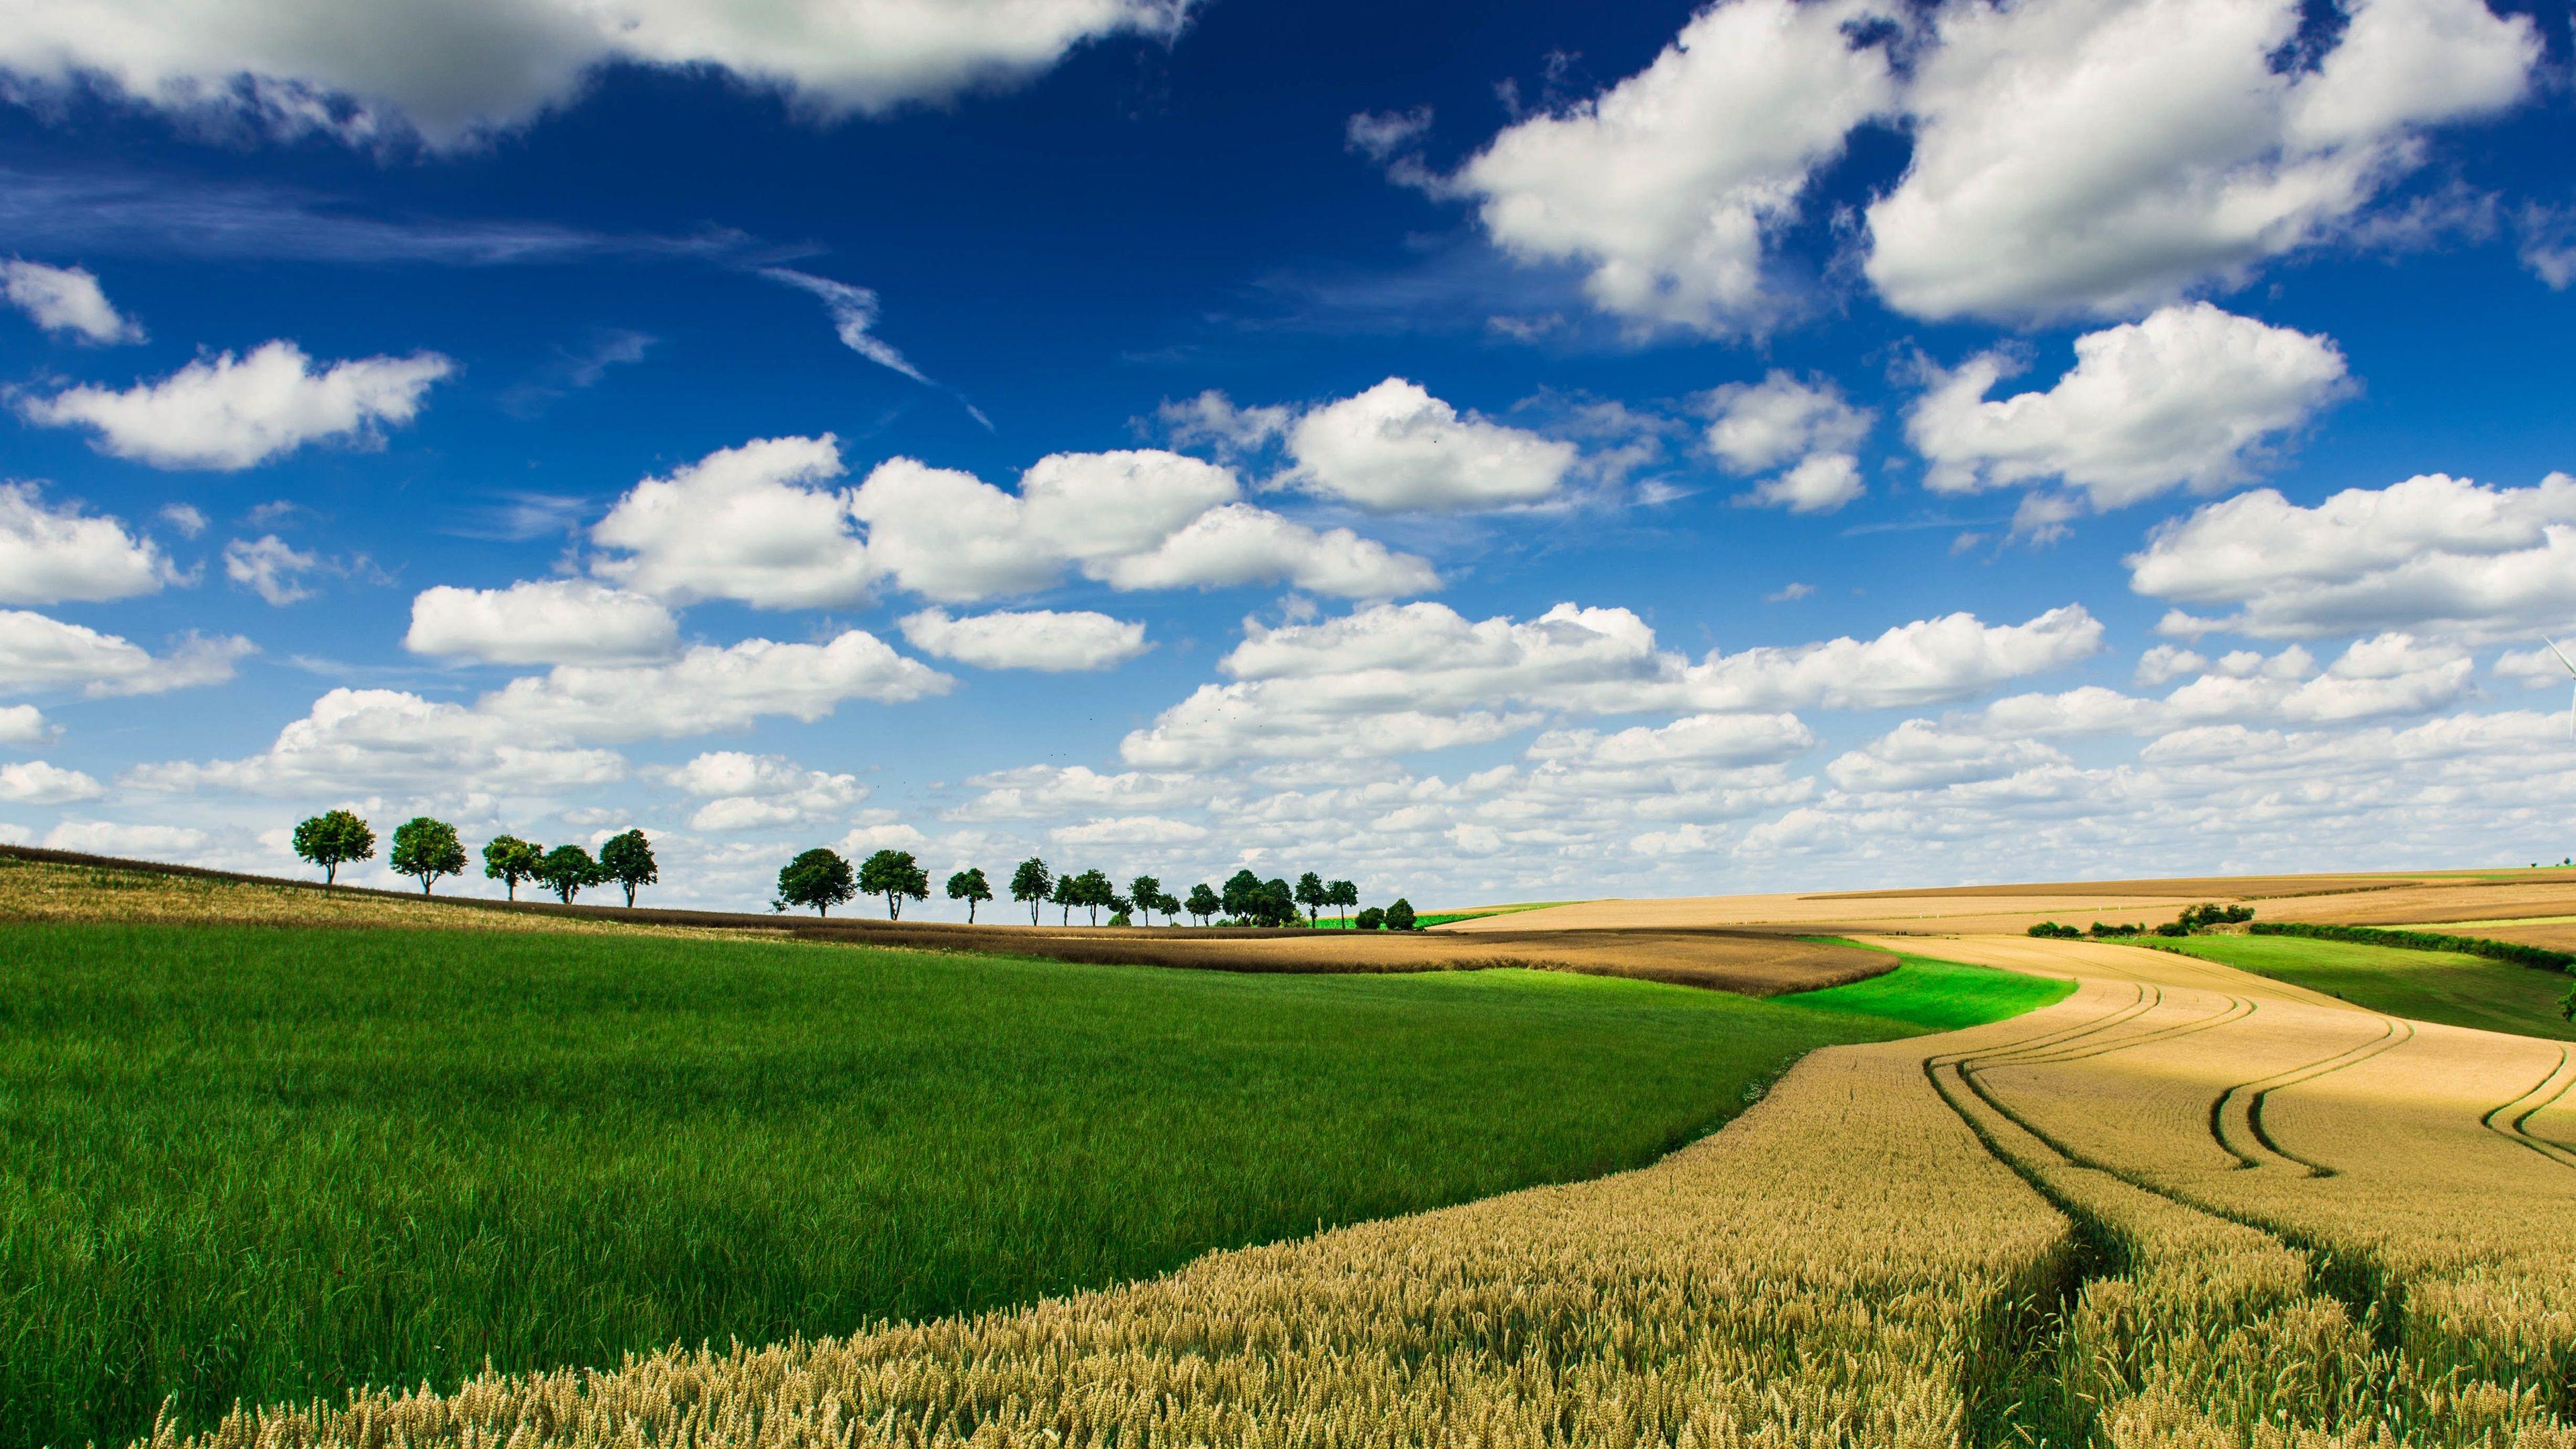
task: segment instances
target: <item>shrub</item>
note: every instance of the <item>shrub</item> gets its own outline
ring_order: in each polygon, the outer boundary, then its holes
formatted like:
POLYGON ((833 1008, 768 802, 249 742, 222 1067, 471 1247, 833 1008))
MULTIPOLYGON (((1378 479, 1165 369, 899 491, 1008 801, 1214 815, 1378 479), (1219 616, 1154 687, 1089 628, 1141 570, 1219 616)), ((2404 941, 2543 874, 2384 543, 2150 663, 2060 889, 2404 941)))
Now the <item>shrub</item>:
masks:
POLYGON ((2186 937, 2191 934, 2191 928, 2179 921, 2164 923, 2153 928, 2155 934, 2160 937, 2175 938, 2186 937))
POLYGON ((1400 897, 1387 907, 1383 920, 1384 929, 1396 931, 1410 931, 1418 929, 1415 909, 1410 905, 1409 900, 1400 897))
POLYGON ((1128 927, 1134 925, 1129 911, 1121 910, 1113 913, 1107 922, 1109 927, 1128 927))
POLYGON ((2537 969, 2576 972, 2576 954, 2532 945, 2411 930, 2290 922, 2257 922, 2248 927, 2253 934, 2290 936, 2421 950, 2454 952, 2537 969))
POLYGON ((2028 936, 2050 939, 2078 939, 2083 933, 2073 926, 2060 924, 2052 921, 2034 924, 2028 930, 2028 936))
POLYGON ((2135 924, 2112 924, 2096 921, 2089 926, 2088 933, 2095 938, 2109 938, 2134 937, 2142 933, 2143 928, 2135 924))
POLYGON ((1382 908, 1372 906, 1358 912, 1353 919, 1354 928, 1373 932, 1382 929, 1385 921, 1386 911, 1382 908))

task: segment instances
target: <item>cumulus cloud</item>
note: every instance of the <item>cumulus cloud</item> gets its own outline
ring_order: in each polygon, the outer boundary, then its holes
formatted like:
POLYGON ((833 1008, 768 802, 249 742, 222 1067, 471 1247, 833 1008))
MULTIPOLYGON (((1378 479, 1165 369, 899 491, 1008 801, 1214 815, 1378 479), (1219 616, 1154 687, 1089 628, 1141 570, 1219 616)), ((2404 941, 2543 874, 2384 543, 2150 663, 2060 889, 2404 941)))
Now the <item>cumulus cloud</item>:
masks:
POLYGON ((84 515, 75 504, 49 508, 36 484, 0 481, 0 603, 39 604, 106 601, 154 592, 173 580, 175 570, 156 544, 132 533, 117 519, 84 515))
POLYGON ((2260 637, 2304 638, 2390 629, 2484 641, 2576 624, 2576 478, 2554 473, 2532 488, 2499 488, 2438 474, 2419 476, 2383 489, 2348 489, 2312 507, 2294 504, 2272 489, 2257 490, 2210 504, 2155 529, 2144 548, 2126 559, 2136 592, 2199 609, 2233 608, 2223 619, 2192 621, 2260 637))
POLYGON ((674 738, 747 727, 765 716, 782 716, 808 722, 822 718, 848 699, 898 704, 948 690, 951 677, 898 654, 874 635, 854 628, 820 645, 753 639, 724 647, 700 644, 669 663, 637 666, 559 665, 547 674, 515 680, 477 702, 477 713, 562 738, 590 741, 674 738))
POLYGON ((238 659, 257 651, 248 639, 186 635, 167 654, 156 656, 125 639, 27 611, 0 609, 0 693, 28 693, 43 689, 76 687, 90 697, 142 695, 222 682, 233 676, 238 659))
POLYGON ((203 831, 187 827, 88 820, 58 823, 42 840, 45 849, 116 857, 161 860, 187 856, 205 848, 208 838, 203 831))
POLYGON ((1287 447, 1295 465, 1286 477, 1298 487, 1375 512, 1449 512, 1543 502, 1555 496, 1579 458, 1576 445, 1463 413, 1413 382, 1391 376, 1365 392, 1309 410, 1287 432, 1287 447))
POLYGON ((1502 132, 1444 186, 1476 201, 1487 234, 1515 259, 1579 265, 1594 304, 1645 327, 1670 326, 1714 333, 1760 328, 1782 307, 1765 253, 1769 236, 1796 218, 1811 175, 1841 153, 1851 128, 1893 106, 1897 88, 1884 50, 1852 40, 1851 24, 1881 12, 1869 4, 1779 0, 1720 0, 1697 13, 1650 66, 1590 100, 1520 121, 1502 132))
POLYGON ((94 274, 80 267, 56 267, 16 258, 0 259, 0 299, 17 308, 47 332, 70 333, 86 342, 100 345, 142 341, 142 327, 113 308, 94 274))
POLYGON ((1938 492, 1965 493, 2020 484, 2054 481, 2082 491, 2099 510, 2122 507, 2175 487, 2212 490, 2241 480, 2260 459, 2266 444, 2297 429, 2343 389, 2347 364, 2326 338, 2267 325, 2201 303, 2164 307, 2142 321, 2087 334, 2075 341, 2076 364, 2049 389, 1989 401, 1987 394, 2011 368, 1997 353, 1978 357, 1942 379, 1907 413, 1907 436, 1931 465, 1925 484, 1938 492))
POLYGON ((79 771, 58 767, 39 759, 0 765, 0 801, 31 805, 54 805, 101 798, 106 791, 93 777, 79 771))
POLYGON ((300 580, 325 566, 321 558, 309 552, 297 550, 272 533, 253 540, 234 539, 227 543, 222 555, 227 579, 254 593, 274 607, 284 607, 310 597, 312 593, 300 580))
POLYGON ((1169 39, 1188 15, 1188 0, 959 0, 935 5, 879 0, 780 9, 748 0, 631 0, 611 6, 559 0, 501 6, 458 0, 351 8, 321 20, 309 7, 272 0, 170 11, 142 0, 75 0, 31 9, 0 35, 0 64, 23 85, 54 88, 103 81, 134 103, 187 114, 229 116, 281 136, 317 131, 360 144, 408 133, 437 148, 466 145, 577 100, 599 69, 616 64, 719 71, 742 83, 783 93, 797 112, 818 118, 871 113, 1040 73, 1079 45, 1122 33, 1169 39))
POLYGON ((1793 713, 1729 715, 1691 715, 1658 727, 1641 726, 1606 734, 1591 729, 1551 730, 1539 736, 1528 749, 1529 758, 1602 768, 1681 763, 1725 767, 1778 763, 1815 747, 1818 737, 1793 713))
POLYGON ((57 732, 46 723, 40 710, 30 705, 0 706, 0 747, 29 748, 48 742, 57 732))
POLYGON ((2335 42, 2309 65, 2277 62, 2300 36, 2304 7, 2292 0, 2027 0, 2013 5, 1957 4, 1940 9, 1907 91, 1915 148, 1903 182, 1869 208, 1866 274, 1893 307, 1926 318, 2135 312, 2329 235, 2422 161, 2417 138, 2425 128, 2497 112, 2525 96, 2542 49, 2529 18, 2496 16, 2477 0, 2355 0, 2335 42))
POLYGON ((1308 591, 1347 597, 1385 597, 1432 588, 1438 580, 1426 563, 1340 528, 1321 532, 1238 500, 1241 487, 1230 469, 1159 449, 1051 455, 1026 470, 1016 496, 965 473, 898 458, 877 467, 851 498, 851 512, 866 524, 869 556, 904 588, 942 602, 969 602, 1048 587, 1068 569, 1122 590, 1288 583, 1308 591))
POLYGON ((782 756, 721 751, 702 753, 682 765, 651 772, 656 780, 707 800, 689 819, 692 830, 733 831, 813 823, 848 816, 870 793, 854 776, 807 769, 782 756))
POLYGON ((1760 382, 1729 384, 1693 398, 1694 407, 1709 420, 1703 439, 1708 450, 1727 470, 1742 476, 1786 468, 1739 498, 1739 502, 1784 507, 1794 512, 1830 512, 1859 497, 1865 490, 1854 451, 1869 432, 1873 414, 1850 404, 1831 379, 1804 377, 1776 368, 1760 382))
POLYGON ((392 690, 337 688, 316 699, 307 715, 286 725, 266 752, 243 759, 145 764, 126 773, 122 783, 144 790, 176 792, 219 790, 258 795, 297 797, 386 790, 528 794, 613 782, 625 776, 625 761, 612 751, 572 747, 531 736, 523 722, 481 710, 392 690))
POLYGON ((593 561, 593 572, 635 591, 681 602, 724 597, 767 609, 845 606, 865 598, 873 575, 865 546, 850 528, 848 496, 825 486, 845 471, 835 437, 827 435, 761 439, 715 452, 659 478, 647 478, 632 488, 590 532, 595 544, 619 553, 593 561))
POLYGON ((1063 767, 1035 765, 976 776, 968 782, 982 792, 955 813, 957 818, 983 820, 1042 818, 1067 813, 1097 814, 1101 812, 1148 813, 1180 805, 1204 803, 1211 791, 1199 777, 1183 773, 1150 773, 1134 771, 1103 774, 1081 765, 1063 767))
POLYGON ((907 641, 924 652, 987 669, 1025 669, 1055 672, 1105 669, 1139 656, 1147 648, 1143 625, 1091 611, 1003 611, 959 618, 937 607, 905 616, 899 623, 907 641))
POLYGON ((1827 765, 1826 772, 1836 785, 1848 790, 1868 792, 1909 791, 2006 777, 2039 766, 2067 763, 2067 755, 2035 740, 2002 740, 1976 735, 1949 734, 1924 719, 1908 720, 1868 745, 1841 755, 1827 765))
POLYGON ((21 416, 41 426, 83 426, 96 432, 96 445, 107 453, 165 469, 244 470, 319 441, 363 447, 380 446, 384 427, 408 424, 417 416, 428 387, 453 373, 454 363, 433 352, 349 360, 319 368, 294 342, 270 341, 243 357, 227 352, 200 358, 166 378, 117 391, 88 384, 19 400, 21 416))
POLYGON ((1121 742, 1128 763, 1157 768, 1200 768, 1245 758, 1375 757, 1489 742, 1555 717, 1665 711, 1713 714, 1774 714, 1799 708, 1882 709, 1964 697, 2008 679, 2073 663, 2099 650, 2101 626, 2079 607, 2065 606, 2018 626, 1988 626, 1966 613, 1899 626, 1876 638, 1710 654, 1698 663, 1658 648, 1652 628, 1630 610, 1561 604, 1537 618, 1469 620, 1443 605, 1378 606, 1336 620, 1271 628, 1248 622, 1244 641, 1219 664, 1233 682, 1205 685, 1121 742))
POLYGON ((416 595, 404 647, 415 653, 475 662, 510 664, 613 664, 642 662, 667 657, 677 646, 676 622, 663 604, 644 595, 576 578, 519 582, 501 590, 437 586, 416 595))
POLYGON ((1159 846, 1190 843, 1206 839, 1210 833, 1206 827, 1180 820, 1151 816, 1104 817, 1050 831, 1053 839, 1066 847, 1139 846, 1159 846))

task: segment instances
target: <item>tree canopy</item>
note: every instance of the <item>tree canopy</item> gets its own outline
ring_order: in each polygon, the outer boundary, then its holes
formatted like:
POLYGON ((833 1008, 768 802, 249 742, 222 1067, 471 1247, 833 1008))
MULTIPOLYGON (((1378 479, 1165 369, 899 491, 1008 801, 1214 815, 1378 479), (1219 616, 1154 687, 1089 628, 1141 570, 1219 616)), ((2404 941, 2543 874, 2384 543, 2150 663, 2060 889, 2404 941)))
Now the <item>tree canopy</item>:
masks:
POLYGON ((902 900, 922 900, 927 898, 929 886, 927 874, 910 852, 879 848, 858 868, 857 888, 867 894, 885 897, 890 920, 899 919, 902 900))
POLYGON ((1416 912, 1407 899, 1399 897, 1385 910, 1384 921, 1386 929, 1397 931, 1410 931, 1416 929, 1416 912))
POLYGON ((1021 862, 1015 870, 1010 883, 1012 899, 1029 904, 1032 926, 1038 924, 1039 910, 1049 899, 1054 880, 1050 869, 1041 858, 1032 857, 1021 862))
POLYGON ((435 878, 463 874, 468 857, 453 825, 427 816, 417 816, 395 828, 388 863, 396 873, 419 878, 424 896, 429 895, 435 878))
POLYGON ((979 903, 993 899, 993 893, 981 868, 970 868, 953 873, 946 882, 946 897, 952 900, 964 900, 968 903, 970 925, 974 923, 976 907, 979 903))
POLYGON ((571 905, 580 890, 603 880, 599 865, 585 848, 577 844, 564 844, 546 852, 540 860, 534 875, 539 884, 555 892, 564 904, 571 905))
POLYGON ((1331 895, 1328 887, 1317 873, 1309 871, 1302 874, 1294 886, 1294 901, 1306 909, 1310 925, 1322 906, 1331 903, 1331 895))
POLYGON ((1193 885, 1183 907, 1194 920, 1204 920, 1213 918, 1223 910, 1223 901, 1208 884, 1202 882, 1193 885))
POLYGON ((1136 909, 1146 914, 1147 924, 1151 924, 1151 914, 1162 907, 1163 896, 1159 879, 1151 875, 1138 875, 1129 884, 1128 894, 1136 909))
POLYGON ((515 836, 504 834, 487 843, 482 852, 486 878, 504 882, 508 900, 515 901, 515 892, 520 882, 535 879, 537 865, 543 854, 541 847, 515 836))
POLYGON ((293 851, 301 858, 324 869, 326 885, 335 883, 337 865, 373 858, 377 841, 368 823, 346 809, 333 809, 321 815, 307 818, 296 826, 292 838, 293 851))
POLYGON ((856 879, 848 860, 828 848, 818 847, 803 852, 781 870, 778 879, 778 893, 772 908, 782 910, 789 906, 812 907, 818 916, 826 915, 830 906, 845 904, 857 893, 856 879))
POLYGON ((620 884, 624 889, 627 907, 633 908, 638 887, 658 882, 657 864, 648 839, 641 829, 631 829, 603 843, 599 851, 598 862, 602 879, 620 884))

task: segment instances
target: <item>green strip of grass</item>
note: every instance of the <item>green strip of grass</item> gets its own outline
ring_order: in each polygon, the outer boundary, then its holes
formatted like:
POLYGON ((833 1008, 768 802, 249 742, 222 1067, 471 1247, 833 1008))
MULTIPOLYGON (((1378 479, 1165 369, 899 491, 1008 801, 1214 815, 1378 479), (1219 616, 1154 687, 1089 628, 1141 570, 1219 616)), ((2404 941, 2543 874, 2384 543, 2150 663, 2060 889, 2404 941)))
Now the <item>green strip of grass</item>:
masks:
POLYGON ((1852 984, 1772 998, 1777 1003, 1820 1012, 1893 1020, 1936 1031, 1956 1030, 2002 1020, 2056 1003, 2075 990, 2071 981, 1899 953, 1899 966, 1893 971, 1852 984))
POLYGON ((2338 997, 2366 1008, 2423 1021, 2561 1040, 2576 1040, 2576 1026, 2560 1016, 2559 1004, 2572 985, 2569 975, 2456 953, 2286 936, 2211 935, 2155 941, 2154 946, 2219 962, 2338 997))
POLYGON ((226 927, 19 925, 0 933, 0 1445, 112 1443, 146 1431, 165 1394, 191 1423, 233 1404, 336 1394, 357 1383, 451 1385, 489 1358, 503 1370, 594 1363, 679 1341, 765 1341, 1006 1304, 1167 1270, 1206 1251, 1637 1165, 1716 1127, 1808 1048, 1906 1034, 1911 1026, 1651 983, 1515 970, 1364 978, 1237 975, 802 945, 625 937, 226 927))

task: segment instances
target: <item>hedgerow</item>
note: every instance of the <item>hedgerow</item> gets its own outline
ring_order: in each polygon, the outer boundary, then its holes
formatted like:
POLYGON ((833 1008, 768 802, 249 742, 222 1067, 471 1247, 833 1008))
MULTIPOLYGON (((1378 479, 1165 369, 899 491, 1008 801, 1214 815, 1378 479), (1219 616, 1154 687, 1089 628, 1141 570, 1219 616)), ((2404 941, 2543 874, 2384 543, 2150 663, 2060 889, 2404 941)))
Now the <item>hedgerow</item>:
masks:
POLYGON ((2252 934, 2292 936, 2418 950, 2460 953, 2537 969, 2576 972, 2576 954, 2519 943, 2430 932, 2349 925, 2290 922, 2256 922, 2247 927, 2252 934))

